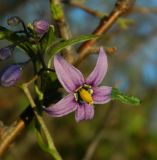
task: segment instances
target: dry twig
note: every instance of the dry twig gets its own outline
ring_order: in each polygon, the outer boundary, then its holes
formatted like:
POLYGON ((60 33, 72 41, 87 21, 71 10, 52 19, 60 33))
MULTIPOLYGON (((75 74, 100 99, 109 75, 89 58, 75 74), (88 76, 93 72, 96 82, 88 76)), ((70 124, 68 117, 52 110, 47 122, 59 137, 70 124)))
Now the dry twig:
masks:
MULTIPOLYGON (((135 1, 136 0, 118 0, 115 5, 115 7, 111 13, 110 13, 108 17, 104 16, 100 22, 100 23, 93 33, 94 35, 98 35, 99 36, 105 33, 116 21, 121 15, 126 13, 131 10, 135 1)), ((77 65, 81 63, 88 55, 89 48, 94 44, 96 43, 96 39, 92 39, 94 40, 90 40, 86 42, 81 45, 78 51, 79 52, 79 56, 76 62, 75 61, 75 65, 77 65)))

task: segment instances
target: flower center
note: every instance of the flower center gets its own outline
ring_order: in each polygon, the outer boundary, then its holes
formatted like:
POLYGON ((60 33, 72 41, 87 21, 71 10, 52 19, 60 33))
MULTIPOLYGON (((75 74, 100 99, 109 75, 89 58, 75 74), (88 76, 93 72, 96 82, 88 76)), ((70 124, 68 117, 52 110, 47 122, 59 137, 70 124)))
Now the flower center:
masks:
POLYGON ((90 86, 86 85, 79 87, 76 91, 74 95, 75 96, 75 100, 80 102, 81 104, 82 101, 87 103, 88 104, 93 104, 93 102, 92 95, 93 91, 90 86))

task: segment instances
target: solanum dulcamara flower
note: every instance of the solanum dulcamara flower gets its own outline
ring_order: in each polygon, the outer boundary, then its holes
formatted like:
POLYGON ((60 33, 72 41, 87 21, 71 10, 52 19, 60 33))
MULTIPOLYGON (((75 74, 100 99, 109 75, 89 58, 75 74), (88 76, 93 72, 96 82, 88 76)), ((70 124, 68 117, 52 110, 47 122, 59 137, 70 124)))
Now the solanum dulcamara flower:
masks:
POLYGON ((111 97, 112 87, 107 86, 103 86, 99 87, 98 86, 102 81, 107 72, 108 64, 107 60, 107 56, 105 53, 103 48, 101 46, 99 53, 98 59, 96 65, 94 69, 89 76, 85 79, 81 72, 76 68, 70 64, 60 55, 56 55, 54 58, 54 65, 55 69, 58 79, 62 85, 69 94, 59 101, 58 103, 50 105, 49 107, 45 109, 47 113, 54 117, 61 117, 66 115, 74 111, 75 111, 75 118, 77 122, 84 120, 92 119, 94 115, 94 104, 104 104, 110 101, 111 97))

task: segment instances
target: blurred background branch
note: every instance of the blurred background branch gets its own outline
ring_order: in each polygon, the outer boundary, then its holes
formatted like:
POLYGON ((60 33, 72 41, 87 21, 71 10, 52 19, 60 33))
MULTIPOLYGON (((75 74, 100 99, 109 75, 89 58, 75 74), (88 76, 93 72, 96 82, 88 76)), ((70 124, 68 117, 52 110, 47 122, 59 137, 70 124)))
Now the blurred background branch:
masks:
MULTIPOLYGON (((94 137, 93 137, 91 142, 87 148, 85 154, 83 158, 83 160, 91 160, 93 158, 95 151, 98 147, 100 142, 101 142, 104 137, 105 131, 106 128, 109 127, 109 123, 110 125, 112 120, 111 119, 112 115, 111 115, 113 111, 115 106, 114 107, 114 102, 111 102, 111 103, 108 107, 103 119, 102 118, 102 123, 100 127, 97 130, 94 137)), ((112 126, 114 123, 116 122, 112 122, 112 126)))
POLYGON ((157 7, 153 7, 149 8, 145 7, 134 7, 133 12, 143 14, 157 14, 157 7))
MULTIPOLYGON (((53 19, 55 23, 56 28, 58 32, 58 37, 63 38, 65 40, 67 40, 71 38, 72 37, 70 29, 68 24, 65 18, 64 11, 62 7, 62 5, 60 1, 61 0, 50 0, 51 14, 53 19)), ((68 46, 70 47, 66 47, 63 51, 63 56, 70 62, 74 61, 73 60, 72 51, 73 53, 72 48, 72 46, 68 46)))
POLYGON ((10 3, 6 1, 1 1, 0 4, 1 2, 0 9, 0 14, 1 16, 5 14, 9 11, 10 13, 13 9, 14 10, 20 6, 21 5, 23 5, 27 2, 31 0, 26 0, 20 1, 22 0, 16 0, 16 3, 12 2, 14 3, 10 2, 10 3))
MULTIPOLYGON (((117 0, 117 1, 114 8, 113 9, 107 17, 106 16, 106 15, 104 16, 100 22, 100 23, 97 27, 93 32, 94 35, 98 35, 99 36, 103 34, 111 27, 122 14, 125 14, 131 10, 133 6, 135 1, 133 0, 117 0)), ((88 51, 91 46, 95 44, 96 40, 90 40, 86 42, 81 45, 78 50, 79 55, 77 61, 76 59, 75 65, 76 65, 80 64, 83 60, 84 59, 88 56, 88 51)))

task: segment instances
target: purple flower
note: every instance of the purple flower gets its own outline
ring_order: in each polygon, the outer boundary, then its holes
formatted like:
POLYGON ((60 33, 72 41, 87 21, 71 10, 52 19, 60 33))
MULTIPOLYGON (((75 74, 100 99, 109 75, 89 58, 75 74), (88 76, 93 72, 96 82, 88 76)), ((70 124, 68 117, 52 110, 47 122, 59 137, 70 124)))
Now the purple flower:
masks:
POLYGON ((0 79, 0 84, 5 87, 9 87, 15 85, 15 84, 19 79, 20 78, 22 69, 20 65, 16 64, 15 64, 8 66, 2 73, 0 79))
POLYGON ((107 57, 102 47, 100 49, 99 55, 96 66, 95 67, 91 74, 87 77, 86 81, 81 72, 62 58, 59 54, 54 57, 54 65, 58 79, 62 85, 69 94, 57 103, 53 105, 51 105, 47 108, 45 108, 46 112, 55 117, 60 117, 68 114, 74 111, 75 111, 75 118, 77 122, 84 120, 92 119, 94 115, 94 108, 93 104, 104 104, 110 101, 111 99, 111 95, 112 87, 107 86, 103 86, 99 87, 98 86, 102 81, 107 71, 108 64, 107 63, 107 57))
POLYGON ((41 36, 45 34, 48 30, 49 29, 49 25, 48 21, 44 20, 35 20, 33 23, 33 24, 34 29, 37 33, 38 34, 41 36))
POLYGON ((8 58, 10 55, 11 57, 12 52, 11 54, 11 49, 7 47, 5 48, 1 48, 0 51, 0 60, 4 60, 8 58))

